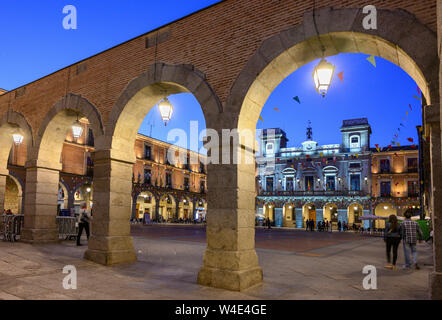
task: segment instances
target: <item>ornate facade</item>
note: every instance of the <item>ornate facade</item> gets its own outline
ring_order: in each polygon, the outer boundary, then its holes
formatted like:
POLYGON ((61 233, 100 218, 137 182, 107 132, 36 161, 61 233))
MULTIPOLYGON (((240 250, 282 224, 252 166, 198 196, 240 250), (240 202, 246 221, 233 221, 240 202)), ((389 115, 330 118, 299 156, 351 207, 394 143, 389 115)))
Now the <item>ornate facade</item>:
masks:
MULTIPOLYGON (((137 160, 133 166, 132 213, 132 218, 144 218, 145 213, 149 214, 150 218, 163 221, 182 219, 197 219, 205 217, 206 209, 206 166, 200 161, 203 155, 142 135, 138 134, 134 148, 137 160), (171 164, 167 159, 167 151, 171 147, 176 153, 178 162, 171 164), (177 157, 181 152, 181 158, 177 157)), ((93 162, 94 138, 90 125, 86 120, 82 118, 83 130, 81 137, 75 139, 70 130, 67 135, 63 147, 61 159, 62 168, 60 175, 58 198, 58 205, 59 211, 73 208, 77 212, 82 204, 86 203, 89 209, 93 204, 93 178, 94 166, 93 162)), ((27 146, 25 141, 20 145, 12 147, 8 163, 9 175, 6 180, 5 209, 17 214, 22 212, 24 200, 24 188, 26 180, 25 167, 27 146)))
MULTIPOLYGON (((368 222, 363 222, 358 218, 362 215, 375 214, 385 216, 393 213, 398 214, 397 210, 413 205, 417 207, 416 180, 418 164, 417 148, 407 147, 386 152, 370 149, 370 140, 371 128, 366 118, 344 120, 341 128, 342 142, 338 144, 320 145, 312 139, 312 127, 307 127, 307 138, 300 147, 288 147, 286 133, 280 128, 263 130, 260 136, 262 154, 257 159, 257 176, 258 194, 257 199, 258 217, 270 218, 277 226, 291 226, 302 228, 306 219, 312 219, 316 222, 326 220, 336 223, 340 221, 368 227, 368 222), (378 172, 380 160, 383 166, 393 154, 399 158, 394 160, 394 178, 387 178, 378 172), (388 183, 394 184, 389 193, 385 194, 388 183), (399 165, 400 161, 404 163, 403 167, 399 165), (379 193, 381 184, 383 192, 379 193), (405 167, 407 172, 402 172, 405 167)), ((390 177, 393 172, 388 171, 390 177)))

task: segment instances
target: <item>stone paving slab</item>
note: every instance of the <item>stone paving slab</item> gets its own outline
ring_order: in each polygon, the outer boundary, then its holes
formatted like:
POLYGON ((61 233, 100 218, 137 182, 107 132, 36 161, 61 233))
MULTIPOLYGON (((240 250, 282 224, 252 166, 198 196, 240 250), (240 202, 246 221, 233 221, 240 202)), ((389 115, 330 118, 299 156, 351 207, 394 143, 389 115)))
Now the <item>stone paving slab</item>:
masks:
MULTIPOLYGON (((267 248, 257 248, 258 258, 264 274, 264 282, 243 292, 234 292, 201 286, 196 283, 198 271, 202 264, 205 244, 198 241, 186 241, 182 239, 194 237, 182 230, 178 231, 163 229, 160 237, 155 235, 151 237, 137 236, 133 238, 138 260, 136 263, 111 267, 105 267, 82 259, 86 246, 76 247, 74 243, 69 241, 53 245, 31 245, 18 242, 14 243, 0 242, 0 299, 40 299, 49 300, 70 299, 103 300, 117 299, 140 300, 149 299, 194 300, 217 299, 362 299, 428 299, 428 275, 431 268, 432 257, 431 247, 426 244, 418 244, 419 259, 423 269, 409 271, 401 270, 395 271, 384 269, 385 259, 383 239, 376 238, 356 237, 336 234, 324 236, 325 241, 318 232, 314 235, 303 232, 266 235, 275 239, 275 249, 267 248), (367 291, 362 288, 362 267, 370 263, 377 268, 378 278, 378 290, 367 291), (65 290, 62 286, 63 277, 62 268, 68 264, 76 266, 78 278, 78 290, 65 290), (279 248, 276 244, 284 242, 296 242, 304 251, 290 251, 279 248), (312 249, 306 244, 312 241, 312 237, 318 237, 315 242, 323 244, 312 249)), ((398 264, 403 263, 403 254, 400 246, 398 264)), ((198 228, 187 228, 191 234, 198 228)))

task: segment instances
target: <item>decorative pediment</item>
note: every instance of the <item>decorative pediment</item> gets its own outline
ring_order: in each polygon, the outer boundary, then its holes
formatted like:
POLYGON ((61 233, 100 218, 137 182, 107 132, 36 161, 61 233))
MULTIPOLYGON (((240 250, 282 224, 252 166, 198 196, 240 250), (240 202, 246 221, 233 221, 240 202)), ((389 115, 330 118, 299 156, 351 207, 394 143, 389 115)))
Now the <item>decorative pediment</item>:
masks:
POLYGON ((326 173, 337 173, 339 171, 337 167, 333 166, 327 166, 323 168, 323 171, 326 173))

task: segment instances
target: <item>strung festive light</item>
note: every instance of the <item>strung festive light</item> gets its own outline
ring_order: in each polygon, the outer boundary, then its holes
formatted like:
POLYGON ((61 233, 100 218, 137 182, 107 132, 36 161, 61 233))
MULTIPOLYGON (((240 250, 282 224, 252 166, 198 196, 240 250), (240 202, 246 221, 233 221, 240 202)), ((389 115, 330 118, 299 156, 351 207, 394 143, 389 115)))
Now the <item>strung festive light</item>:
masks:
POLYGON ((318 65, 314 68, 313 75, 314 82, 316 91, 324 97, 325 97, 326 92, 327 92, 332 80, 335 68, 335 66, 328 62, 323 58, 322 58, 318 65))
POLYGON ((173 107, 169 100, 168 101, 167 97, 158 104, 158 105, 161 116, 163 121, 164 121, 166 127, 168 121, 170 120, 173 112, 173 107))

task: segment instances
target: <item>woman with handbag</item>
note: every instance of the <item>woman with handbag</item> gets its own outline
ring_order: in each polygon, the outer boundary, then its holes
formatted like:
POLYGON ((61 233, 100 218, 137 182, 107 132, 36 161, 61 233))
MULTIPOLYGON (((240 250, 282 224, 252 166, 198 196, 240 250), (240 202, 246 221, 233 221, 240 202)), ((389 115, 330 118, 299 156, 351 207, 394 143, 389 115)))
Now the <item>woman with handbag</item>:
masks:
POLYGON ((396 266, 398 247, 400 243, 401 239, 401 233, 400 228, 397 217, 394 215, 390 215, 385 227, 384 232, 384 240, 386 244, 387 264, 385 268, 396 270, 396 266), (391 251, 393 251, 393 262, 391 265, 391 251))

